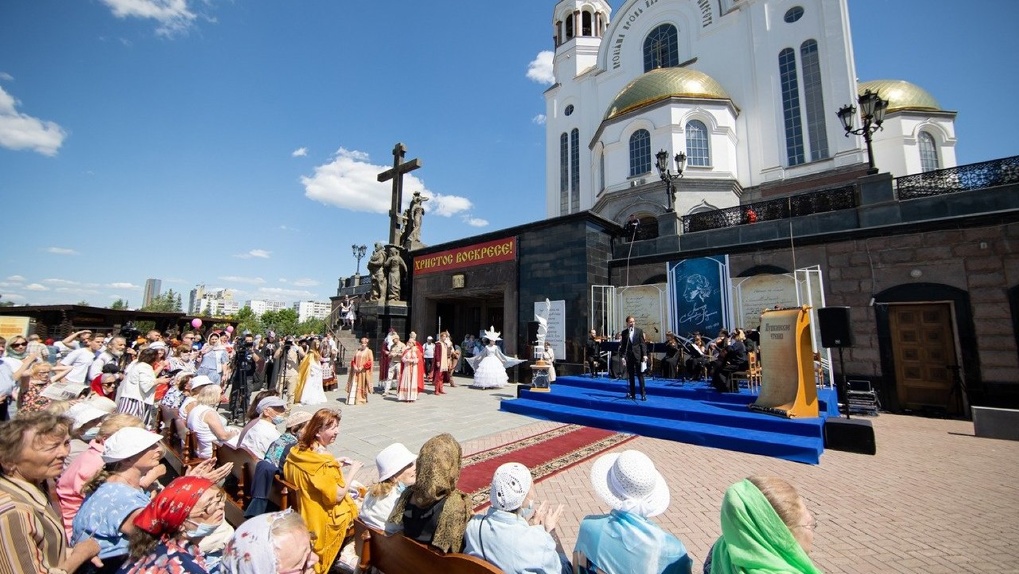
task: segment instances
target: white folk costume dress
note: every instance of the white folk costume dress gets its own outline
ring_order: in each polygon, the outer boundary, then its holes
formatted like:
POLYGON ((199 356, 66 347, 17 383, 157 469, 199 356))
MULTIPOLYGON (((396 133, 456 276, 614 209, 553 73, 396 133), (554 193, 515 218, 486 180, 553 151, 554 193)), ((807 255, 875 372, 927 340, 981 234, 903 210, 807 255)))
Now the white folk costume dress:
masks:
POLYGON ((488 343, 481 352, 467 360, 476 373, 471 388, 499 388, 505 386, 508 382, 508 377, 506 369, 524 362, 524 360, 506 356, 498 347, 495 342, 500 339, 500 333, 495 331, 493 326, 484 336, 488 343))

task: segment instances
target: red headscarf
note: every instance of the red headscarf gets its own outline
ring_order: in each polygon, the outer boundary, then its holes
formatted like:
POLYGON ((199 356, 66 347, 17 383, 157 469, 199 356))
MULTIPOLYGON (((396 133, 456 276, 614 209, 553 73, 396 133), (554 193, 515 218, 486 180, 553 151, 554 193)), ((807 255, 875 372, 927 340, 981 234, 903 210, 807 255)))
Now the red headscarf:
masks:
POLYGON ((212 482, 204 478, 189 476, 184 476, 176 479, 168 484, 138 515, 134 520, 134 526, 154 536, 160 537, 176 533, 190 515, 191 511, 205 492, 213 486, 212 482))

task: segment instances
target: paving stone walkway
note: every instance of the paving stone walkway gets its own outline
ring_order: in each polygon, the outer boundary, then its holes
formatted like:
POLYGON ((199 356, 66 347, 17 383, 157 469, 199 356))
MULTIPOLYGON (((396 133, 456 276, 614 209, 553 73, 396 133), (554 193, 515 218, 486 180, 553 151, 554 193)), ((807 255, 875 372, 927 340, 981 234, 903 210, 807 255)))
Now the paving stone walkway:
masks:
MULTIPOLYGON (((1019 572, 1019 442, 974 438, 972 423, 884 414, 872 419, 876 431, 878 452, 875 457, 827 450, 817 466, 642 437, 629 442, 620 449, 639 449, 651 457, 668 481, 673 501, 668 511, 654 520, 683 540, 694 559, 697 572, 719 532, 719 506, 726 486, 749 475, 778 475, 790 481, 805 498, 818 521, 812 558, 827 573, 966 572, 1019 572)), ((346 407, 334 399, 343 412, 340 437, 334 447, 335 452, 367 463, 359 478, 363 483, 375 479, 374 454, 390 443, 399 440, 415 451, 433 435, 449 431, 463 444, 466 455, 540 432, 556 424, 498 411, 500 400, 515 397, 516 387, 484 391, 467 388, 470 379, 456 378, 457 386, 443 396, 432 396, 430 388, 415 404, 405 404, 373 395, 368 405, 346 407)), ((558 530, 566 548, 572 549, 580 520, 586 515, 608 511, 591 491, 588 477, 593 461, 587 461, 538 483, 538 497, 567 505, 558 530)))

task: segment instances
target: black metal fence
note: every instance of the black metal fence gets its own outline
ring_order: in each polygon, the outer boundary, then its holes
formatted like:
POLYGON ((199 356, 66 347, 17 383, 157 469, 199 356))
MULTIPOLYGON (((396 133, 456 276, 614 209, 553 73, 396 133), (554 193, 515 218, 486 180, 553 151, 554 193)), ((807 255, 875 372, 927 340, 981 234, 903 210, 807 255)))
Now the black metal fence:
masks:
POLYGON ((778 220, 857 207, 856 189, 854 183, 840 187, 825 189, 772 200, 757 202, 734 207, 693 214, 682 218, 684 232, 702 231, 767 221, 778 220))
POLYGON ((934 196, 1010 184, 1019 183, 1019 156, 1005 158, 895 178, 898 199, 903 200, 934 196))

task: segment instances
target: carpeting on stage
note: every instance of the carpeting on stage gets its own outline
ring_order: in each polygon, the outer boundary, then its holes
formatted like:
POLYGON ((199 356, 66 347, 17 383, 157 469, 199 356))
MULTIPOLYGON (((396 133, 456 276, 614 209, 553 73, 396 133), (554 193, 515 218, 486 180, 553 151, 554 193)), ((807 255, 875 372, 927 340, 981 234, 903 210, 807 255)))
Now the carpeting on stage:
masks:
POLYGON ((820 417, 787 418, 751 411, 747 406, 758 398, 745 387, 738 393, 718 393, 705 381, 684 382, 668 379, 647 379, 648 401, 627 399, 627 381, 602 377, 578 376, 560 376, 548 392, 533 392, 521 387, 518 399, 502 400, 501 410, 545 420, 581 425, 698 445, 776 457, 811 464, 819 464, 824 448, 824 424, 827 417, 838 416, 836 395, 833 389, 817 388, 817 399, 820 417))
POLYGON ((493 473, 500 465, 510 462, 518 462, 530 468, 535 483, 567 469, 602 452, 620 445, 634 438, 635 435, 570 424, 566 424, 547 431, 491 449, 472 454, 464 457, 458 487, 462 491, 471 495, 475 511, 489 505, 489 490, 493 473))

